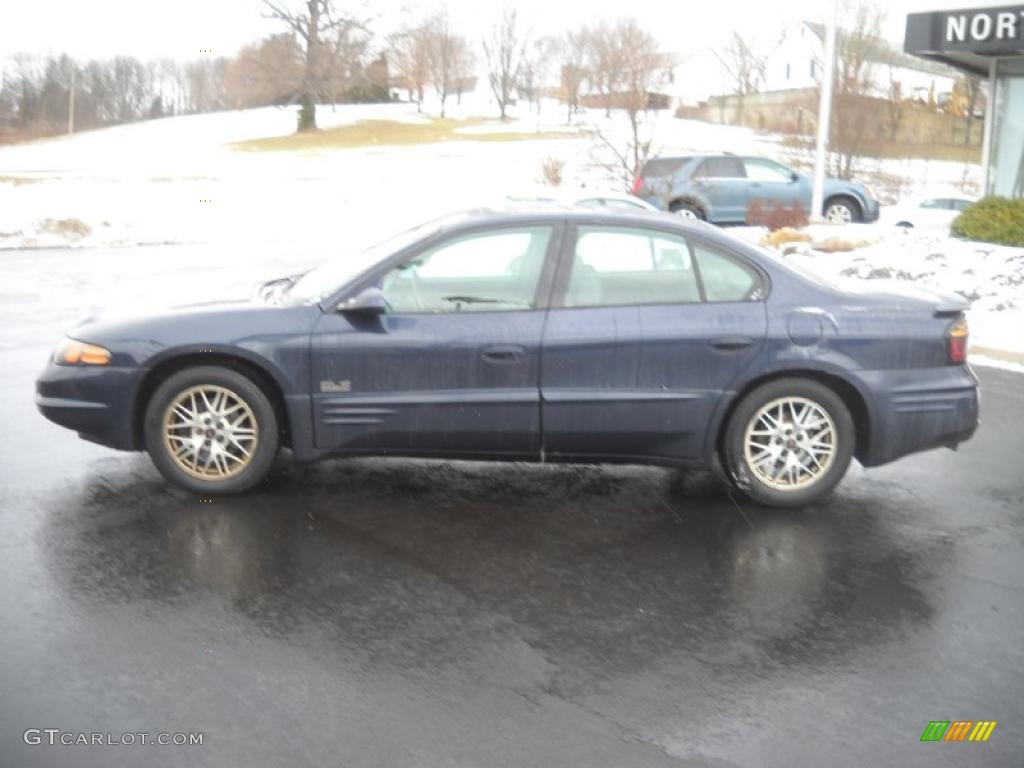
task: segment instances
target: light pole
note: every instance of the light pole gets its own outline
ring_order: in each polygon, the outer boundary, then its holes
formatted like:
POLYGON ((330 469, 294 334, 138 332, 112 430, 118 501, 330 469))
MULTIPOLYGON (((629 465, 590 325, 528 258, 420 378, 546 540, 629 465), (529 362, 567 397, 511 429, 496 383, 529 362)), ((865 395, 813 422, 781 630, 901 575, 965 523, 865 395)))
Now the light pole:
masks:
POLYGON ((838 0, 829 0, 825 32, 825 44, 822 78, 820 93, 812 199, 810 215, 811 220, 821 221, 823 212, 823 190, 825 175, 825 159, 829 136, 833 85, 836 37, 837 11, 838 0))

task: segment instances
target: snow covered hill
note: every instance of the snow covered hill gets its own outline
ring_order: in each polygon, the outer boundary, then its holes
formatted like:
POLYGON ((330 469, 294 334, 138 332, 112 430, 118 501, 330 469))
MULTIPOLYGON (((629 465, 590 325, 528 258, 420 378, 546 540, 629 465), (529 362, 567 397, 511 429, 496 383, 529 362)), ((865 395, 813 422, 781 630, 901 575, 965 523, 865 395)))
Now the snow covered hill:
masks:
MULTIPOLYGON (((75 247, 87 258, 89 247, 189 242, 254 264, 289 264, 301 269, 321 259, 338 256, 428 218, 536 189, 543 159, 553 156, 565 161, 565 184, 570 187, 619 188, 603 165, 607 160, 593 135, 576 131, 565 138, 552 138, 550 131, 565 131, 563 108, 550 101, 536 115, 521 104, 519 116, 508 123, 478 124, 462 129, 467 139, 489 131, 544 132, 535 140, 500 141, 464 140, 437 143, 293 151, 245 151, 234 142, 291 134, 295 124, 295 107, 285 107, 174 117, 0 148, 0 248, 75 247)), ((880 225, 862 227, 873 246, 844 254, 799 253, 792 257, 827 275, 870 279, 884 275, 950 288, 976 299, 974 339, 1003 348, 1024 349, 1017 336, 1024 325, 1024 249, 1000 249, 927 233, 906 233, 880 225)), ((659 115, 654 126, 656 144, 663 154, 720 150, 767 155, 792 162, 798 160, 779 136, 659 115)), ((870 172, 911 180, 908 185, 951 184, 980 175, 976 166, 915 160, 867 162, 870 172)), ((317 111, 320 127, 329 128, 362 120, 429 121, 408 104, 324 106, 317 111)), ((577 121, 614 137, 623 137, 624 120, 591 110, 577 121)), ((456 119, 480 115, 480 104, 450 109, 456 119)))

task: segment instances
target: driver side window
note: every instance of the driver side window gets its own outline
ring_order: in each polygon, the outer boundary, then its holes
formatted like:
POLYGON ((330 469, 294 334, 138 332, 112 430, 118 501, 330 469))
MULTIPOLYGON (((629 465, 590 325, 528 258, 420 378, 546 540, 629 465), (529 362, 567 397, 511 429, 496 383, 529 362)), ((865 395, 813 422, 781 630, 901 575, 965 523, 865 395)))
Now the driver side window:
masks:
POLYGON ((416 256, 387 274, 382 281, 381 289, 392 313, 438 313, 522 310, 533 308, 539 278, 544 264, 551 235, 551 226, 490 230, 458 237, 416 256))

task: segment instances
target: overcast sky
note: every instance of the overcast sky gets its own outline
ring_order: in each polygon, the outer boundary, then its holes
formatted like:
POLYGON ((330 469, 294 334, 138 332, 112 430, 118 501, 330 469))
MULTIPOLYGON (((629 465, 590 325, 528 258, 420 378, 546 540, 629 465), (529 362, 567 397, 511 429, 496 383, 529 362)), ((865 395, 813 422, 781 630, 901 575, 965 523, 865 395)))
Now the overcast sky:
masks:
MULTIPOLYGON (((243 44, 276 30, 275 23, 261 18, 261 0, 0 0, 0 59, 16 52, 51 53, 66 52, 77 58, 99 58, 122 54, 147 58, 166 57, 186 59, 198 56, 200 49, 211 49, 217 54, 231 55, 243 44)), ((735 27, 742 32, 765 32, 802 19, 822 19, 827 5, 821 0, 721 0, 700 3, 663 0, 513 0, 523 19, 538 35, 602 18, 632 15, 658 34, 666 50, 684 54, 698 51, 727 37, 735 27)), ((885 36, 901 41, 907 11, 998 5, 1001 0, 879 0, 889 9, 885 36)), ((502 0, 448 0, 447 4, 464 33, 478 37, 502 8, 502 0)), ((354 1, 363 3, 363 14, 377 19, 375 27, 384 32, 412 13, 429 8, 432 4, 393 0, 354 1)), ((343 0, 338 5, 352 7, 353 0, 343 0)), ((295 5, 302 0, 280 0, 295 5)))

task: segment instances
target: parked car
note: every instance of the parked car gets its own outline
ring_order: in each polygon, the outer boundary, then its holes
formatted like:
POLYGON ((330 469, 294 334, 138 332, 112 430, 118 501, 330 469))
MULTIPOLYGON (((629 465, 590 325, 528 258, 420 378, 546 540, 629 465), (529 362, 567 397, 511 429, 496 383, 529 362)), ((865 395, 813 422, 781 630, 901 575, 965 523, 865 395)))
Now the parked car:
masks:
POLYGON ((657 212, 659 209, 644 200, 633 195, 610 191, 591 191, 581 190, 561 192, 550 190, 545 190, 532 195, 507 197, 504 202, 511 206, 521 204, 527 206, 546 203, 574 207, 636 211, 646 211, 657 212))
POLYGON ((281 446, 288 446, 297 462, 335 455, 376 455, 562 462, 617 462, 706 467, 720 460, 732 482, 759 502, 786 507, 814 501, 837 485, 853 456, 870 467, 922 449, 956 445, 973 435, 978 421, 978 384, 966 361, 965 300, 913 287, 843 291, 713 227, 659 214, 547 209, 464 213, 425 225, 363 252, 266 285, 252 301, 186 307, 127 320, 85 321, 61 342, 37 384, 37 406, 47 418, 101 444, 127 450, 145 449, 168 480, 203 495, 244 491, 263 479, 281 446))
POLYGON ((910 228, 941 229, 948 231, 953 221, 963 210, 976 201, 976 198, 951 190, 933 190, 927 193, 910 197, 891 207, 883 207, 881 217, 882 221, 901 227, 910 228))
MULTIPOLYGON (((703 219, 716 224, 745 223, 748 206, 755 200, 781 203, 790 206, 798 202, 810 214, 812 198, 812 179, 782 164, 766 158, 721 154, 678 157, 658 157, 647 161, 632 187, 632 193, 662 210, 673 212, 687 218, 703 219)), ((827 221, 835 223, 872 222, 879 217, 879 203, 870 189, 858 182, 827 178, 825 182, 822 214, 827 221)))

